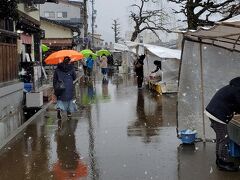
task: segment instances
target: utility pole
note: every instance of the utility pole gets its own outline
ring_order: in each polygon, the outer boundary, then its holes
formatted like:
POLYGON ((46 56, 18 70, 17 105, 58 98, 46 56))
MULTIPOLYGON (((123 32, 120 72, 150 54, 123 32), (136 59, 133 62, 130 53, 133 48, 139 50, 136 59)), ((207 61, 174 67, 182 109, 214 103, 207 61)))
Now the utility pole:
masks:
POLYGON ((84 40, 85 48, 88 48, 89 41, 88 38, 88 22, 87 7, 87 0, 84 0, 83 3, 83 9, 84 13, 83 14, 84 18, 83 16, 84 20, 83 18, 84 30, 84 40))
POLYGON ((112 28, 114 31, 114 35, 115 43, 117 43, 119 41, 120 37, 119 38, 120 32, 120 24, 118 23, 118 19, 114 19, 113 21, 112 28))
POLYGON ((91 45, 92 43, 92 48, 94 48, 94 32, 95 20, 96 16, 94 15, 96 15, 94 7, 95 1, 96 0, 91 0, 92 6, 92 25, 91 23, 92 29, 92 41, 91 45))

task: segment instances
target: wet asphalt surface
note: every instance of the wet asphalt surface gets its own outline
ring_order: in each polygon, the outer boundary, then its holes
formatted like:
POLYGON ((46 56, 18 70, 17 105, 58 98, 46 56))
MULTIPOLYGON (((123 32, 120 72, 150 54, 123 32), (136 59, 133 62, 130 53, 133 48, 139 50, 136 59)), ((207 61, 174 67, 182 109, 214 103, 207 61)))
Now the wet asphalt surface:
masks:
POLYGON ((118 77, 114 76, 109 82, 102 82, 100 79, 92 82, 82 82, 76 85, 76 98, 79 108, 79 112, 73 114, 72 119, 67 119, 66 114, 60 122, 56 117, 56 113, 54 109, 54 105, 50 106, 47 111, 41 114, 11 142, 0 151, 0 180, 23 180, 27 179, 36 180, 61 179, 100 180, 149 180, 153 179, 164 180, 194 180, 199 179, 234 180, 240 179, 240 172, 234 173, 223 172, 217 170, 215 164, 214 143, 205 143, 200 142, 193 145, 182 145, 180 140, 176 136, 176 104, 177 94, 171 94, 160 96, 151 92, 146 89, 140 90, 136 89, 135 81, 133 76, 126 76, 118 77))

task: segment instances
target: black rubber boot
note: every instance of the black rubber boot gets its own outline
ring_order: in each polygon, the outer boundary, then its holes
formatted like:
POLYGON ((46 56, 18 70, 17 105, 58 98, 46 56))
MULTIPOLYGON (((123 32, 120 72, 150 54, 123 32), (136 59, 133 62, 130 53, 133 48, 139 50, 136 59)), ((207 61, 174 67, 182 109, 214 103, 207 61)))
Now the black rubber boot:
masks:
POLYGON ((59 109, 57 109, 57 117, 58 119, 62 119, 61 112, 61 110, 59 109))
POLYGON ((68 118, 72 117, 72 116, 71 112, 67 111, 67 116, 68 118))
POLYGON ((220 159, 217 159, 216 162, 216 164, 219 170, 223 171, 227 171, 234 172, 239 171, 239 166, 236 165, 232 162, 227 162, 220 159))

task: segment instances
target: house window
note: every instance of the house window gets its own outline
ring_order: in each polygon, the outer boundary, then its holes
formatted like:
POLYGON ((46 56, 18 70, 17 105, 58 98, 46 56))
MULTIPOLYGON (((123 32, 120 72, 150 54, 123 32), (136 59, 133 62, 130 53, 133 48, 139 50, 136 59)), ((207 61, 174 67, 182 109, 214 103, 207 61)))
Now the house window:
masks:
POLYGON ((58 12, 57 15, 58 18, 67 18, 67 12, 58 12))
POLYGON ((44 17, 49 18, 49 12, 44 12, 44 17))
POLYGON ((62 18, 63 16, 62 17, 62 12, 58 12, 57 15, 58 18, 62 18))
POLYGON ((67 18, 67 12, 62 12, 62 16, 63 18, 67 18))
POLYGON ((44 12, 44 16, 47 18, 55 18, 55 12, 44 12))

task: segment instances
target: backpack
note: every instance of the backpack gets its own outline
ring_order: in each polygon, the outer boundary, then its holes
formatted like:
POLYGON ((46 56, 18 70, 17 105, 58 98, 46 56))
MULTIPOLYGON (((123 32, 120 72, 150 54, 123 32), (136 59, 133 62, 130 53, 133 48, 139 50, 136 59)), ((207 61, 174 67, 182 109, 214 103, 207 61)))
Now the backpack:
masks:
POLYGON ((143 65, 137 60, 138 61, 134 63, 135 72, 137 70, 135 69, 141 68, 143 65))
POLYGON ((56 72, 58 77, 58 79, 56 83, 54 88, 55 92, 55 93, 56 96, 60 96, 65 90, 66 88, 64 83, 63 80, 59 79, 59 75, 57 74, 59 74, 57 70, 56 72))

